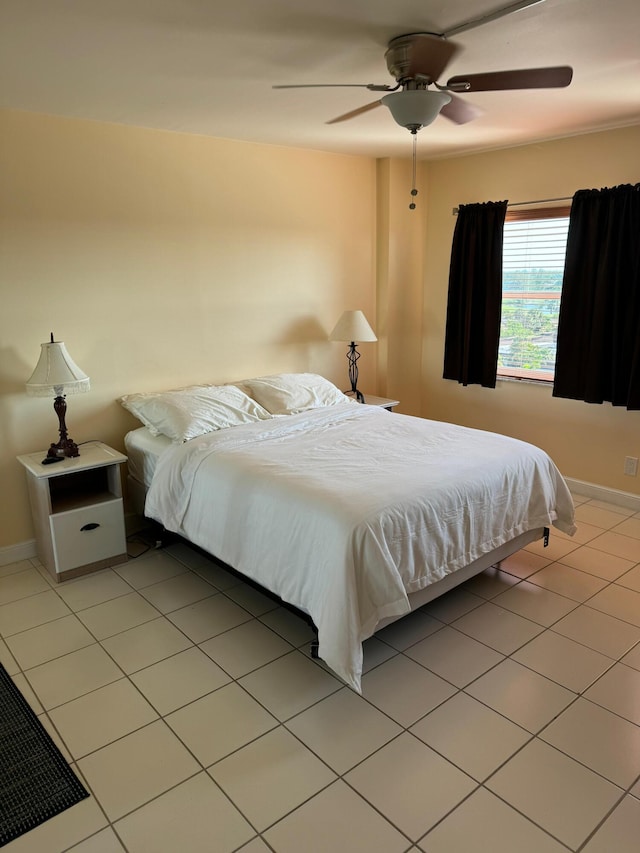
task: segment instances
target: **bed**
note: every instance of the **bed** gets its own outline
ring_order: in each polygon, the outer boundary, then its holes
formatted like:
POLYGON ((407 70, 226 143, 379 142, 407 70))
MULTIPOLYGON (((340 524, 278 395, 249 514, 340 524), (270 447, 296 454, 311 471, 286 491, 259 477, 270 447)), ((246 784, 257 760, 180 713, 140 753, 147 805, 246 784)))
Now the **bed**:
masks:
MULTIPOLYGON (((184 395, 168 429, 129 396, 121 400, 146 425, 126 435, 131 493, 148 517, 200 547, 309 616, 318 631, 318 656, 354 690, 361 691, 362 643, 377 630, 523 547, 553 525, 571 536, 575 530, 572 497, 555 464, 540 448, 505 436, 394 413, 354 402, 315 374, 282 374, 234 384, 239 394, 229 423, 214 416, 214 428, 193 425, 193 411, 207 411, 207 393, 218 397, 220 385, 162 393, 184 395), (274 396, 272 385, 293 392, 274 396)), ((151 395, 132 395, 146 403, 151 395)))

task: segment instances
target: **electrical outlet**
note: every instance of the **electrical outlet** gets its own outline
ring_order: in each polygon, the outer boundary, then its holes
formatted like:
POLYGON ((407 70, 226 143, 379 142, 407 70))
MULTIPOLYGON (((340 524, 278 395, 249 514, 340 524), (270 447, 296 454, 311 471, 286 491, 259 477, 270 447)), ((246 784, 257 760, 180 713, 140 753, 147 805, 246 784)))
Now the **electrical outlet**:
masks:
POLYGON ((624 474, 628 476, 637 476, 638 470, 638 457, 625 457, 624 474))

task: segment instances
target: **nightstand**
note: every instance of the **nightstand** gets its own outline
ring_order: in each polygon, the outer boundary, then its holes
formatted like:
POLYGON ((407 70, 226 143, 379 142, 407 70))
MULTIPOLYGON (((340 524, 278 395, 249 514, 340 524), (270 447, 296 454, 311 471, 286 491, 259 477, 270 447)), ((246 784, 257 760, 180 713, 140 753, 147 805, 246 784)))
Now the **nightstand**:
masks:
POLYGON ((18 461, 25 466, 39 559, 57 581, 61 581, 110 566, 127 560, 120 466, 126 461, 127 457, 98 441, 81 445, 80 456, 45 465, 41 464, 47 451, 19 456, 18 461))
POLYGON ((386 409, 391 412, 395 406, 399 405, 399 401, 397 400, 390 399, 364 394, 364 399, 366 404, 381 407, 386 409))

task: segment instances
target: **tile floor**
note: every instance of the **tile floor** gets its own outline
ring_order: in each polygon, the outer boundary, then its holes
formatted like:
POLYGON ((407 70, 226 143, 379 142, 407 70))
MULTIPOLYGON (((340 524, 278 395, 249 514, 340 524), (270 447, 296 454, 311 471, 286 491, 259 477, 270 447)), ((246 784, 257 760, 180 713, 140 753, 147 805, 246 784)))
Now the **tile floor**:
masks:
POLYGON ((9 844, 6 853, 122 853, 232 853, 342 853, 561 853, 638 853, 640 843, 640 513, 576 496, 579 531, 573 539, 555 532, 547 550, 536 543, 367 641, 362 697, 347 688, 308 654, 309 630, 305 623, 195 550, 181 543, 148 553, 127 564, 60 585, 53 584, 35 560, 0 567, 0 658, 93 796, 9 844))

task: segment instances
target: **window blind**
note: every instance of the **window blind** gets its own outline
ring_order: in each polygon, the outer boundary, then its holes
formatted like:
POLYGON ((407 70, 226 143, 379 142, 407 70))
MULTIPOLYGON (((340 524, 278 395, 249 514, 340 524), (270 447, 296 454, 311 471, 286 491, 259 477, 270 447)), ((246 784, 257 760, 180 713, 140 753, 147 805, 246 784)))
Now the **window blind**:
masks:
POLYGON ((538 211, 520 211, 515 215, 509 214, 504 226, 502 295, 502 312, 498 372, 503 375, 511 375, 523 378, 552 379, 555 362, 558 320, 569 220, 566 211, 542 209, 538 211))

